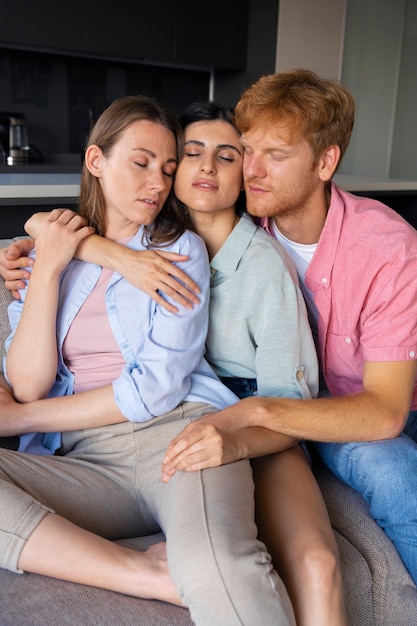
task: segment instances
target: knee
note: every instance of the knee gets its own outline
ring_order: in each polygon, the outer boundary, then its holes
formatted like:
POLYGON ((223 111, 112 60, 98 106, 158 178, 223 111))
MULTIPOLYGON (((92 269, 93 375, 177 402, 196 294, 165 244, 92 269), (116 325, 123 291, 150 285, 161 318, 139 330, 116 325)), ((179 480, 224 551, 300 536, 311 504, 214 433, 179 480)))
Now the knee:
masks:
POLYGON ((316 588, 321 595, 324 589, 330 591, 341 584, 341 571, 338 551, 336 545, 332 546, 327 543, 318 543, 310 545, 299 554, 297 555, 296 566, 299 571, 297 577, 299 581, 303 580, 305 585, 308 585, 310 589, 316 588))

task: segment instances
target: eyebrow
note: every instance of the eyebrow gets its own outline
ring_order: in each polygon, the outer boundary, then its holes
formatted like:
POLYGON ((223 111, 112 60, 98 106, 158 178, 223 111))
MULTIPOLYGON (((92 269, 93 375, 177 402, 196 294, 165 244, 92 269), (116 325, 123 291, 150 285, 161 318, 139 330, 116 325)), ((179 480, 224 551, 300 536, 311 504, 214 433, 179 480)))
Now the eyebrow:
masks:
MULTIPOLYGON (((218 149, 230 149, 235 151, 240 155, 242 154, 241 153, 239 149, 235 146, 231 144, 220 144, 215 147, 218 149)), ((187 140, 184 145, 186 146, 190 144, 199 145, 197 146, 205 147, 205 143, 203 141, 195 140, 187 140)))

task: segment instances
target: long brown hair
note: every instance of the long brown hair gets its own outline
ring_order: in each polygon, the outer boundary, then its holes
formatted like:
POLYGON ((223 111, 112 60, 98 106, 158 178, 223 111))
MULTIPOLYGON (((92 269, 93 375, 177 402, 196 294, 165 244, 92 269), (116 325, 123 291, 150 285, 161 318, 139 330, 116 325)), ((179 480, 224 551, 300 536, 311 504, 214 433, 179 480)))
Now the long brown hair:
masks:
MULTIPOLYGON (((183 149, 183 132, 174 114, 166 107, 151 97, 140 95, 123 97, 116 100, 100 115, 91 132, 87 145, 99 145, 104 155, 109 153, 123 131, 127 129, 134 122, 143 120, 155 122, 170 131, 175 137, 177 149, 177 159, 179 163, 183 149)), ((165 245, 178 239, 187 227, 187 223, 179 206, 172 189, 166 202, 153 224, 145 227, 145 234, 152 245, 165 245)), ((85 217, 89 224, 95 228, 98 234, 104 235, 106 228, 106 202, 98 179, 91 174, 84 163, 81 178, 79 204, 79 213, 85 217)))

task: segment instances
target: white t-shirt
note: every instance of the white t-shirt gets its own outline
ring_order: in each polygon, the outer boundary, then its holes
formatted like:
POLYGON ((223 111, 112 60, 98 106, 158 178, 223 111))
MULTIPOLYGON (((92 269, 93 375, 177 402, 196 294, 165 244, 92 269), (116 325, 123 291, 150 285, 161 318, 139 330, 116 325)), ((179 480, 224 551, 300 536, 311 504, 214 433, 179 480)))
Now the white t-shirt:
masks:
POLYGON ((270 220, 270 227, 274 237, 281 243, 288 253, 295 264, 299 278, 300 286, 304 296, 309 315, 310 324, 315 338, 317 337, 318 321, 318 311, 315 304, 312 292, 306 287, 305 280, 305 274, 309 264, 317 248, 317 243, 313 244, 303 244, 287 239, 278 229, 274 220, 270 220))

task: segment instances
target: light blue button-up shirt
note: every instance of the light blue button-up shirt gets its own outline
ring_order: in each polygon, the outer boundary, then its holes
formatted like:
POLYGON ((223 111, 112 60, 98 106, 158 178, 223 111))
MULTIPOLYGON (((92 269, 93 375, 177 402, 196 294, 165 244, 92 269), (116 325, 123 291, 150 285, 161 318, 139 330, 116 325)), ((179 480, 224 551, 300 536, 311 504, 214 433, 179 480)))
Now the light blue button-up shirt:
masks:
MULTIPOLYGON (((122 372, 113 383, 115 401, 122 414, 130 421, 143 422, 170 411, 183 401, 193 401, 209 403, 220 409, 235 402, 237 398, 218 379, 204 358, 205 342, 208 324, 209 288, 209 264, 205 244, 195 233, 186 232, 174 243, 163 249, 190 256, 188 261, 179 264, 201 288, 200 303, 191 310, 180 307, 179 313, 172 314, 156 304, 148 295, 132 286, 118 273, 114 272, 106 290, 105 303, 110 325, 125 362, 122 372)), ((74 260, 65 269, 61 278, 57 324, 57 341, 59 360, 57 378, 48 396, 53 397, 73 394, 74 376, 65 365, 62 353, 62 346, 69 328, 78 312, 98 281, 101 271, 99 266, 74 260)), ((61 444, 60 433, 22 435, 19 450, 39 454, 48 454, 56 450, 61 444)), ((26 291, 23 289, 21 301, 13 301, 9 308, 12 333, 5 344, 8 349, 21 315, 26 291)), ((128 245, 134 249, 145 249, 142 239, 143 231, 142 227, 128 245)), ((42 355, 38 355, 40 367, 42 355)), ((5 370, 7 377, 7 359, 5 370)))

